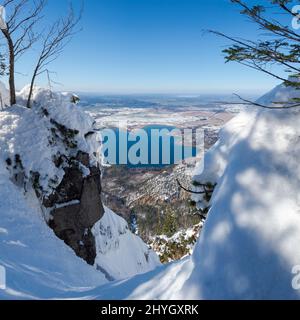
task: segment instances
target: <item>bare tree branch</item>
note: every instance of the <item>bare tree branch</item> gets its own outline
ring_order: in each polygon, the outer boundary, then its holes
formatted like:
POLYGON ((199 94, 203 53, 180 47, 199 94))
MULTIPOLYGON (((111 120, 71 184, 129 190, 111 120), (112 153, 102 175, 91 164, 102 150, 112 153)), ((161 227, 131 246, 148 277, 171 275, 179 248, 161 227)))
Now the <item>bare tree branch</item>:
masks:
POLYGON ((242 101, 246 103, 244 104, 252 105, 267 109, 272 109, 277 110, 284 109, 288 109, 300 107, 300 103, 296 104, 293 104, 289 102, 273 102, 273 104, 281 104, 279 105, 285 104, 285 106, 279 107, 274 107, 263 105, 259 103, 248 100, 243 98, 239 95, 237 94, 233 94, 236 96, 242 101))
POLYGON ((35 81, 38 76, 43 73, 48 65, 58 58, 63 51, 65 47, 70 41, 72 39, 73 35, 80 31, 75 29, 82 17, 83 7, 80 11, 78 15, 76 15, 72 6, 71 5, 67 16, 56 21, 51 27, 49 31, 43 38, 42 47, 34 70, 31 82, 29 94, 27 102, 27 107, 30 108, 31 106, 31 102, 35 81))
POLYGON ((177 179, 176 181, 180 188, 189 193, 194 194, 207 194, 207 191, 203 190, 205 191, 194 191, 187 188, 183 186, 179 180, 177 179))
POLYGON ((1 30, 7 42, 9 54, 9 76, 10 98, 11 105, 15 105, 16 101, 15 78, 15 63, 17 59, 30 49, 38 40, 41 35, 33 29, 42 17, 41 14, 46 4, 46 0, 36 0, 32 1, 28 0, 5 0, 3 5, 8 13, 8 16, 6 24, 6 29, 1 30))

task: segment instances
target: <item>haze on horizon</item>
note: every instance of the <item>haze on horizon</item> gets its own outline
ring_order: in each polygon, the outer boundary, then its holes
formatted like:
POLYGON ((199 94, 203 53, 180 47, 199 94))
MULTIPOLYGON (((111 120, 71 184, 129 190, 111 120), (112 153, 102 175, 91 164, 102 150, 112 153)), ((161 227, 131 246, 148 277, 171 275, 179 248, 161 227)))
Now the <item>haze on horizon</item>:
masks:
MULTIPOLYGON (((101 0, 99 1, 85 1, 83 17, 81 23, 82 31, 76 34, 60 58, 51 65, 52 77, 57 83, 54 89, 64 91, 77 91, 98 94, 167 94, 183 95, 243 93, 260 94, 280 83, 272 78, 234 63, 225 64, 222 49, 229 43, 204 31, 212 28, 237 37, 242 33, 245 38, 256 38, 260 33, 256 27, 239 14, 239 9, 228 0, 148 0, 144 1, 134 0, 101 0)), ((17 67, 18 71, 17 81, 19 89, 29 82, 30 72, 35 56, 34 50, 18 61, 17 67)), ((48 1, 48 15, 43 19, 52 21, 68 8, 68 0, 48 1)), ((37 84, 47 86, 47 77, 40 77, 37 84)), ((73 0, 75 8, 79 8, 82 0, 73 0)))

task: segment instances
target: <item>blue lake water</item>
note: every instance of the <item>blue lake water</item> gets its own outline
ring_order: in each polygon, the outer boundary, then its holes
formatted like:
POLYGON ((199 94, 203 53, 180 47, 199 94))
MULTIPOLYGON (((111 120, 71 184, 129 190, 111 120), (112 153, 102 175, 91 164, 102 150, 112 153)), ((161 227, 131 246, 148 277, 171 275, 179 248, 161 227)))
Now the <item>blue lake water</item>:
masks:
POLYGON ((114 159, 115 163, 108 163, 118 165, 125 164, 131 168, 160 168, 165 166, 177 164, 178 155, 183 159, 197 156, 198 150, 195 146, 182 146, 181 140, 180 136, 176 138, 170 135, 171 131, 175 129, 175 127, 158 125, 149 125, 142 128, 142 132, 137 131, 127 132, 118 128, 113 129, 116 138, 108 137, 104 138, 103 144, 109 147, 104 153, 104 157, 114 159), (146 140, 146 147, 144 143, 142 148, 138 148, 141 144, 141 139, 145 142, 146 140), (142 158, 142 160, 137 163, 137 160, 142 158))

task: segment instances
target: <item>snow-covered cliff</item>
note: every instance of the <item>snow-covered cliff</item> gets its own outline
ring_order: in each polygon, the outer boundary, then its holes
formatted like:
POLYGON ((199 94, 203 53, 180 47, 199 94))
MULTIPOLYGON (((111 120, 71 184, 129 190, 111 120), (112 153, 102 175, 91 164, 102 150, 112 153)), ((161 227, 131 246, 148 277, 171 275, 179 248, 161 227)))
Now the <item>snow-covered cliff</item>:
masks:
MULTIPOLYGON (((71 264, 81 265, 81 273, 91 274, 95 285, 115 279, 121 279, 151 270, 159 264, 159 259, 140 238, 131 233, 125 221, 107 208, 103 208, 101 200, 100 165, 100 136, 93 126, 95 122, 74 104, 70 102, 72 97, 68 94, 54 93, 39 88, 35 89, 32 110, 23 107, 28 89, 26 88, 18 94, 18 105, 0 110, 0 132, 1 198, 7 194, 10 196, 0 201, 0 242, 1 248, 0 265, 15 266, 13 273, 7 266, 8 288, 3 294, 11 295, 14 290, 19 291, 21 298, 26 293, 43 297, 49 294, 59 294, 59 290, 68 290, 68 286, 75 286, 67 279, 56 291, 52 288, 34 292, 30 289, 31 273, 17 264, 23 263, 21 257, 26 255, 25 263, 29 270, 39 270, 40 275, 35 286, 47 286, 48 271, 43 272, 43 267, 50 258, 49 268, 53 268, 53 273, 66 273, 70 272, 71 264), (73 255, 63 242, 58 241, 47 224, 52 228, 56 235, 72 248, 76 254, 98 269, 96 276, 90 267, 73 255), (42 222, 45 226, 43 233, 47 234, 45 238, 39 236, 42 222), (69 251, 69 255, 58 254, 59 250, 69 251), (37 230, 36 240, 39 244, 34 247, 35 230, 37 230), (13 246, 19 250, 8 250, 13 246), (64 271, 54 267, 55 263, 64 271), (26 230, 33 230, 28 236, 26 230), (50 241, 48 250, 46 239, 50 241), (59 242, 57 251, 54 247, 59 242), (22 286, 18 279, 22 279, 22 286), (79 262, 75 263, 76 258, 79 262)), ((86 281, 86 286, 90 286, 93 282, 86 281)), ((85 281, 73 282, 85 285, 85 281)), ((74 273, 80 276, 80 271, 74 273)))

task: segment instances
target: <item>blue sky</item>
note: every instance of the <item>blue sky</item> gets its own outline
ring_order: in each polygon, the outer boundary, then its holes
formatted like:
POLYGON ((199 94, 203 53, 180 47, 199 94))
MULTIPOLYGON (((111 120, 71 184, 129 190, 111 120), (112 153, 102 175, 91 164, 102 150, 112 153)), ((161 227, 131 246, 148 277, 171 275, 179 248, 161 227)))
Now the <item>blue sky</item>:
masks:
MULTIPOLYGON (((84 14, 81 23, 82 31, 76 35, 61 57, 51 65, 50 69, 57 72, 53 79, 62 84, 56 89, 106 93, 191 93, 257 92, 262 92, 272 88, 278 81, 234 63, 225 64, 221 51, 227 42, 203 31, 209 29, 219 30, 230 35, 255 38, 259 33, 256 26, 239 14, 239 9, 227 0, 84 0, 84 14)), ((23 74, 18 76, 18 88, 28 82, 30 71, 36 52, 33 51, 19 61, 18 70, 23 74)), ((65 12, 68 4, 67 0, 49 0, 45 24, 65 12)), ((74 4, 78 7, 82 0, 73 0, 74 4)), ((39 83, 44 84, 46 79, 40 78, 39 83)))

